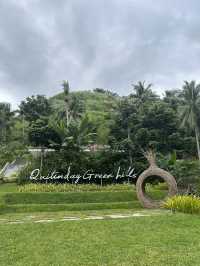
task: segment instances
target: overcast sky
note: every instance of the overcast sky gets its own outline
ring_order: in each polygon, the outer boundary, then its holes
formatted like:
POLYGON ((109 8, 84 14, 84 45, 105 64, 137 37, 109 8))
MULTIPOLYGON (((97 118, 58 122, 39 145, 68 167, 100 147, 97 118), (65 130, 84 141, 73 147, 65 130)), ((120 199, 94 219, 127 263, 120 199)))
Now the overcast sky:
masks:
POLYGON ((72 90, 85 89, 91 89, 97 87, 106 88, 124 95, 131 92, 131 84, 143 79, 154 84, 154 90, 161 94, 166 88, 182 87, 183 80, 200 79, 200 0, 57 0, 0 0, 0 101, 9 101, 15 106, 24 98, 33 94, 44 94, 49 96, 61 91, 61 81, 68 78, 72 90))

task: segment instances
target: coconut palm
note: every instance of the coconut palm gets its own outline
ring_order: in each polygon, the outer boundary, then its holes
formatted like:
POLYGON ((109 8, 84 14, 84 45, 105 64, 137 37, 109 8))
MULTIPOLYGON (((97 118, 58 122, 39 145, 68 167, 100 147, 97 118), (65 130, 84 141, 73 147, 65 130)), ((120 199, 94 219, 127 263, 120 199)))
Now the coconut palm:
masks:
POLYGON ((200 84, 196 84, 194 80, 190 82, 185 81, 183 88, 182 96, 184 101, 184 105, 182 106, 182 110, 181 115, 182 121, 181 126, 186 126, 190 129, 195 133, 197 149, 199 161, 200 161, 200 153, 199 134, 199 124, 200 104, 200 84))
POLYGON ((96 135, 94 128, 87 115, 86 115, 79 120, 72 120, 69 126, 67 128, 66 122, 63 120, 57 121, 53 119, 49 122, 50 127, 59 135, 61 142, 57 143, 55 141, 51 141, 53 147, 57 147, 59 149, 63 148, 61 147, 66 147, 70 144, 72 144, 80 148, 85 145, 87 145, 93 142, 96 135))
POLYGON ((93 124, 89 121, 89 119, 87 115, 86 115, 80 120, 76 121, 72 121, 72 122, 68 128, 67 138, 68 142, 70 142, 79 147, 79 148, 85 145, 87 145, 93 143, 96 136, 96 135, 93 124))
POLYGON ((153 84, 147 84, 147 86, 145 85, 145 81, 141 82, 140 81, 136 84, 132 84, 133 88, 133 94, 131 94, 131 97, 135 99, 138 106, 140 106, 145 102, 148 100, 151 100, 157 98, 157 96, 153 93, 151 89, 152 85, 153 84))

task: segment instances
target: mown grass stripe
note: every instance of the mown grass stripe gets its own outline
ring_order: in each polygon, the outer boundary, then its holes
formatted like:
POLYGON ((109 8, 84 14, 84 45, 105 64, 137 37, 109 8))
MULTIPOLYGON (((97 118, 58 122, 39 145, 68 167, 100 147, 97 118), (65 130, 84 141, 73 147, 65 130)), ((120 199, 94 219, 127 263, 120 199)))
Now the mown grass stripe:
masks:
POLYGON ((137 199, 136 193, 135 192, 125 191, 122 191, 118 192, 72 192, 64 193, 60 192, 56 193, 52 192, 48 193, 49 192, 38 193, 32 192, 34 193, 7 193, 3 196, 3 200, 5 204, 10 204, 8 205, 15 204, 51 204, 84 203, 93 203, 116 202, 127 202, 132 201, 137 199))
POLYGON ((18 213, 29 212, 46 212, 67 211, 73 211, 94 210, 115 209, 136 209, 141 208, 141 206, 138 201, 133 201, 131 202, 122 202, 102 203, 84 203, 64 204, 27 204, 9 205, 1 206, 1 214, 4 213, 10 213, 14 212, 18 213))

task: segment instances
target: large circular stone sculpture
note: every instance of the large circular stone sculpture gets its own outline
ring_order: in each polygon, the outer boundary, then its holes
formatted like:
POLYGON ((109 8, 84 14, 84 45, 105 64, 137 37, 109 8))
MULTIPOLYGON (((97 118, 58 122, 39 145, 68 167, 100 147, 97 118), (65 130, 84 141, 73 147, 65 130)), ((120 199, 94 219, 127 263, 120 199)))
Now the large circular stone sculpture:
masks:
POLYGON ((156 176, 161 178, 167 183, 168 189, 168 193, 166 197, 166 198, 169 197, 173 196, 177 194, 177 184, 175 178, 168 172, 160 168, 156 165, 155 158, 155 154, 151 151, 149 151, 145 153, 144 154, 146 158, 150 164, 149 168, 142 173, 139 177, 136 184, 136 190, 138 199, 144 208, 157 208, 161 207, 162 204, 165 199, 161 200, 154 200, 149 197, 145 192, 145 185, 148 178, 152 176, 156 176))

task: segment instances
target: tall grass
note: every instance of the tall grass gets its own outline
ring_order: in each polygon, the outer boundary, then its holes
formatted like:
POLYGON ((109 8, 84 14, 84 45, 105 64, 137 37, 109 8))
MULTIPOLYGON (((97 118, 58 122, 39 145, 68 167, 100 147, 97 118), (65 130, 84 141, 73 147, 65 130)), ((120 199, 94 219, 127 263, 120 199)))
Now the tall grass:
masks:
POLYGON ((173 211, 179 211, 185 213, 195 214, 199 214, 200 212, 200 198, 195 196, 189 195, 191 196, 182 196, 178 195, 180 196, 175 196, 171 198, 168 198, 166 202, 164 204, 164 208, 169 209, 173 211))

